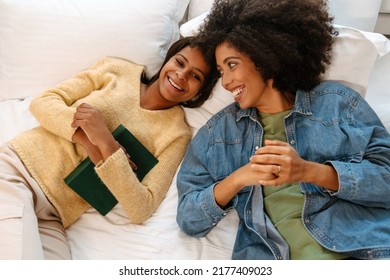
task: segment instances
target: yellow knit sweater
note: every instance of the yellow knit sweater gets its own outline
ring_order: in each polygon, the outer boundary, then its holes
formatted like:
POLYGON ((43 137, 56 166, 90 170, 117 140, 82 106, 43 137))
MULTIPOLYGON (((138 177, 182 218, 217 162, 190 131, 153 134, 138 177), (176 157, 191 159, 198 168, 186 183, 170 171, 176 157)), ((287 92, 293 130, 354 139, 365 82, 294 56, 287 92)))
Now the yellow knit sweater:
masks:
POLYGON ((143 67, 122 59, 108 57, 101 60, 90 68, 61 83, 32 100, 30 107, 31 111, 41 125, 20 135, 10 142, 28 170, 38 183, 52 204, 56 207, 62 220, 64 227, 68 227, 80 217, 90 206, 64 183, 64 178, 87 156, 83 148, 71 141, 74 130, 71 125, 76 108, 80 103, 85 102, 90 104, 101 111, 105 117, 106 123, 111 131, 121 124, 125 126, 158 158, 159 162, 140 183, 131 168, 124 152, 120 149, 95 169, 101 179, 113 194, 126 212, 130 220, 134 223, 141 223, 150 217, 160 204, 169 187, 191 137, 190 129, 185 122, 183 110, 179 105, 167 110, 145 110, 140 107, 140 79, 143 67))

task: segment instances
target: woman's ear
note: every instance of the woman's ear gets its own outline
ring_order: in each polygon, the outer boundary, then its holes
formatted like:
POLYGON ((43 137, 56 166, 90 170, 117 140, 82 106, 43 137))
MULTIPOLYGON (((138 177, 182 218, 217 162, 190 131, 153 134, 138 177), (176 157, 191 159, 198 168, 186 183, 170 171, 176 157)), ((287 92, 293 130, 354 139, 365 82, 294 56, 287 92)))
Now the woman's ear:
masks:
POLYGON ((273 84, 274 86, 274 80, 273 79, 269 79, 265 82, 269 88, 275 89, 277 88, 274 88, 273 84))

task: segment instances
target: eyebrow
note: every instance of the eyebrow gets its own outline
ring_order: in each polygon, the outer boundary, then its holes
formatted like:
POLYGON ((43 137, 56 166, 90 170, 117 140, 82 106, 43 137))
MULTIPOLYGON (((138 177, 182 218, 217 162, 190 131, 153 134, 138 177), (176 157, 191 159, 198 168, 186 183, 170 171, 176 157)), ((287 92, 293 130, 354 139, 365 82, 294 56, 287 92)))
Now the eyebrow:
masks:
POLYGON ((239 57, 237 56, 230 56, 226 57, 223 61, 223 64, 226 64, 228 60, 235 59, 239 59, 239 57))
MULTIPOLYGON (((234 59, 240 59, 240 57, 236 56, 229 56, 225 58, 222 62, 222 64, 226 64, 229 60, 234 59)), ((218 65, 217 63, 217 67, 220 67, 219 63, 218 65)))
MULTIPOLYGON (((204 72, 200 69, 196 67, 193 67, 198 71, 205 77, 206 76, 204 72)), ((188 59, 183 55, 179 53, 177 55, 181 56, 187 63, 189 63, 188 59)))

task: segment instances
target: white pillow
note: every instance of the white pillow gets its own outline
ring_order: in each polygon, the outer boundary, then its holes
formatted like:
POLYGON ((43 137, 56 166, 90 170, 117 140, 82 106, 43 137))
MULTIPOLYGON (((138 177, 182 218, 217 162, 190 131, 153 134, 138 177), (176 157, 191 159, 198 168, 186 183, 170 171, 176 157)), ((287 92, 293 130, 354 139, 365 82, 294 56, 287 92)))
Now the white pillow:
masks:
MULTIPOLYGON (((375 26, 380 8, 382 0, 329 0, 328 3, 330 12, 335 18, 335 23, 341 25, 348 26, 370 32, 374 31, 375 26)), ((188 21, 198 16, 207 11, 211 8, 214 1, 212 0, 191 0, 188 13, 188 21)))
POLYGON ((390 112, 390 92, 389 87, 390 89, 390 52, 377 61, 370 76, 369 82, 369 86, 367 91, 366 100, 372 105, 378 105, 389 104, 388 109, 390 112))
POLYGON ((220 79, 215 86, 213 90, 212 97, 205 102, 201 107, 195 108, 184 108, 185 113, 187 122, 191 129, 194 136, 201 126, 203 126, 207 121, 210 118, 216 113, 228 105, 234 102, 234 99, 231 93, 223 88, 220 79))
POLYGON ((378 16, 382 0, 328 0, 329 11, 335 18, 334 23, 355 28, 366 31, 370 32, 374 31, 378 16))
POLYGON ((88 67, 104 56, 116 56, 125 58, 146 66, 146 71, 148 76, 156 73, 164 57, 169 46, 180 37, 178 24, 184 16, 190 0, 152 0, 140 1, 118 0, 16 0, 0 0, 0 100, 25 97, 39 93, 51 86, 88 67))
MULTIPOLYGON (((378 58, 390 52, 390 42, 384 35, 377 33, 366 32, 356 29, 339 25, 334 25, 338 35, 335 40, 334 49, 333 60, 326 74, 326 79, 338 81, 352 88, 365 97, 371 72, 378 58)), ((201 125, 222 108, 233 102, 232 96, 220 86, 219 81, 213 92, 213 97, 199 108, 191 109, 186 109, 187 121, 195 132, 199 129, 201 125)), ((205 12, 197 17, 183 24, 180 28, 180 32, 183 37, 197 34, 200 26, 209 12, 205 12)))
POLYGON ((185 37, 192 36, 196 35, 198 32, 198 30, 203 23, 206 17, 208 16, 209 12, 210 11, 206 11, 198 16, 189 20, 181 25, 180 28, 180 32, 181 36, 185 37))
POLYGON ((335 38, 335 42, 333 48, 333 58, 325 78, 328 80, 335 80, 347 85, 360 93, 364 97, 366 96, 370 75, 377 59, 390 52, 390 41, 383 35, 378 33, 366 32, 356 29, 339 25, 335 25, 335 29, 339 34, 335 38))
POLYGON ((375 104, 371 105, 374 110, 382 122, 383 124, 387 129, 390 133, 390 102, 386 102, 388 103, 379 104, 375 104))
POLYGON ((214 1, 215 0, 191 0, 189 5, 188 12, 188 20, 190 20, 210 10, 214 1))

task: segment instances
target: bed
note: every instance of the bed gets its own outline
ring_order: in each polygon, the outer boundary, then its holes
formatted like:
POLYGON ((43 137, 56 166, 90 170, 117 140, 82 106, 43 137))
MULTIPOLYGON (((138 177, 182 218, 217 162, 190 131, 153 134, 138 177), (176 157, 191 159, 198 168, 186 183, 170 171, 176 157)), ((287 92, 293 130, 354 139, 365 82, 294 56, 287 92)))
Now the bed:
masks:
MULTIPOLYGON (((194 35, 212 4, 212 0, 151 0, 139 1, 117 0, 108 1, 100 0, 0 0, 0 143, 38 124, 27 108, 33 96, 91 65, 100 58, 107 55, 123 57, 144 65, 149 76, 156 72, 169 46, 181 36, 194 35)), ((233 211, 206 237, 202 238, 190 237, 181 232, 176 223, 177 194, 175 177, 163 202, 149 220, 141 225, 131 224, 119 204, 104 217, 91 207, 75 224, 67 229, 73 259, 108 259, 169 260, 230 259, 238 218, 233 211)), ((359 91, 374 108, 390 132, 390 42, 386 37, 373 31, 371 23, 366 26, 348 26, 344 16, 338 13, 341 9, 332 0, 332 10, 343 22, 336 26, 338 32, 332 65, 327 74, 327 79, 340 81, 359 91)), ((187 121, 194 133, 215 113, 234 100, 218 83, 211 98, 201 108, 185 109, 187 121)), ((374 14, 368 18, 376 20, 375 11, 368 11, 374 14)))

